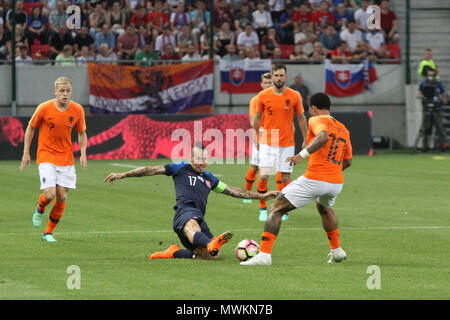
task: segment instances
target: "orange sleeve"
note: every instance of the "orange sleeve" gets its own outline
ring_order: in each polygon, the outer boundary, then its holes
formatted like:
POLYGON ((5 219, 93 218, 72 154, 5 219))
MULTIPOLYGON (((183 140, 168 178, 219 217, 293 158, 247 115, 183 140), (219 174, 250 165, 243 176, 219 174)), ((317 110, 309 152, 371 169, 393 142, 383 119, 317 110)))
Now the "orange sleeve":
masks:
POLYGON ((262 95, 261 93, 257 95, 256 112, 258 112, 263 113, 264 111, 264 105, 262 101, 262 95))
POLYGON ((29 123, 30 126, 35 129, 39 127, 41 123, 43 118, 43 114, 41 105, 39 105, 35 111, 29 123))
POLYGON ((84 110, 82 106, 80 106, 80 115, 79 119, 76 124, 76 130, 80 133, 84 132, 86 129, 85 114, 84 110))
POLYGON ((251 99, 249 109, 249 116, 255 116, 257 111, 256 110, 257 108, 258 96, 256 96, 251 99))
POLYGON ((308 122, 308 126, 314 135, 315 136, 317 136, 320 132, 325 131, 329 132, 328 131, 328 127, 324 121, 319 117, 311 117, 308 122))

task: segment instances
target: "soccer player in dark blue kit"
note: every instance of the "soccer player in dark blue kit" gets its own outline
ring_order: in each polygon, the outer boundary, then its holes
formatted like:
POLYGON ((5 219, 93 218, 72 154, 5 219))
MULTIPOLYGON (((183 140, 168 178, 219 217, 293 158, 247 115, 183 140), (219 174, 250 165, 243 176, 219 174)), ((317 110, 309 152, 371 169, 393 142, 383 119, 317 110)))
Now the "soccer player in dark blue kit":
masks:
POLYGON ((229 241, 233 235, 230 231, 226 231, 217 237, 213 237, 204 218, 208 196, 210 190, 237 198, 269 200, 277 196, 279 192, 273 191, 262 194, 253 192, 240 188, 229 186, 219 180, 212 174, 206 170, 208 155, 206 148, 200 143, 196 143, 191 153, 191 163, 181 162, 158 166, 148 166, 122 173, 111 173, 105 179, 110 185, 116 180, 131 177, 138 177, 164 174, 173 178, 176 194, 176 202, 173 223, 173 229, 177 234, 182 244, 187 249, 182 249, 176 244, 172 244, 167 250, 153 253, 149 259, 166 258, 201 258, 205 259, 216 258, 222 245, 229 241))

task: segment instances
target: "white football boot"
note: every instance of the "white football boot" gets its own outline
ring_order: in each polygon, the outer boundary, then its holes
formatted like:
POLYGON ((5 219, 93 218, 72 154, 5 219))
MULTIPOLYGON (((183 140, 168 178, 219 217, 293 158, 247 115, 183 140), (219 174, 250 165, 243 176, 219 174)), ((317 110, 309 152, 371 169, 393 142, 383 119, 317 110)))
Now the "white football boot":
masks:
POLYGON ((271 255, 266 253, 261 253, 261 252, 249 260, 247 261, 241 262, 240 265, 247 266, 270 266, 272 263, 271 259, 271 255))
POLYGON ((329 264, 334 263, 338 263, 346 259, 347 257, 345 251, 339 247, 340 248, 332 249, 331 251, 328 255, 329 259, 328 262, 329 264))

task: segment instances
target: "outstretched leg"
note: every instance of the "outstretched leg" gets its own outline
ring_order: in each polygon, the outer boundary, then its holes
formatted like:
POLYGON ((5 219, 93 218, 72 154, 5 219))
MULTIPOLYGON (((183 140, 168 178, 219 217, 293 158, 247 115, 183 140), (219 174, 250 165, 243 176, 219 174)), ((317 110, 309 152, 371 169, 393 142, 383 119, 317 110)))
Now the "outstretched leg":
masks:
POLYGON ((260 253, 251 259, 247 261, 241 263, 241 265, 271 265, 271 255, 273 244, 279 232, 281 226, 282 220, 283 215, 296 208, 286 198, 283 194, 280 194, 272 205, 270 209, 269 216, 265 224, 264 231, 262 237, 260 249, 260 253))

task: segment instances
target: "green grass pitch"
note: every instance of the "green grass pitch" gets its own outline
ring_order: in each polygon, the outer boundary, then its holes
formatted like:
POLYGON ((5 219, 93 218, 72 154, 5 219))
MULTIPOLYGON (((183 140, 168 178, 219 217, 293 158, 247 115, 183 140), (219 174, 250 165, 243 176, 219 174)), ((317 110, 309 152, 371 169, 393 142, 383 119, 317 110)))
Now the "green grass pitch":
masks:
MULTIPOLYGON (((33 228, 31 220, 39 194, 39 180, 36 165, 21 172, 18 161, 0 161, 0 195, 1 203, 0 226, 1 259, 0 268, 0 299, 269 299, 449 299, 450 269, 450 224, 450 155, 440 154, 379 154, 372 157, 355 156, 353 166, 346 171, 344 188, 334 207, 339 221, 342 247, 347 251, 348 259, 343 263, 331 265, 326 264, 329 245, 313 203, 292 213, 289 220, 283 223, 273 251, 273 265, 269 267, 241 267, 234 254, 235 245, 242 239, 260 240, 263 224, 258 221, 258 203, 243 204, 241 199, 210 193, 206 219, 214 235, 230 229, 234 234, 233 240, 224 246, 217 261, 188 260, 184 259, 148 260, 150 254, 167 248, 172 242, 180 242, 171 229, 175 196, 171 178, 164 176, 125 179, 110 187, 102 182, 108 173, 126 171, 133 166, 165 164, 164 160, 89 161, 86 173, 77 163, 78 189, 69 193, 66 210, 54 235, 58 243, 44 243, 41 238, 49 212, 40 228, 33 228), (81 289, 67 289, 67 267, 77 265, 81 272, 81 289), (368 289, 367 282, 371 274, 367 270, 372 264, 379 267, 381 289, 368 289)), ((242 186, 248 165, 213 165, 207 168, 231 186, 242 186)), ((304 172, 305 163, 295 167, 294 178, 304 172)), ((268 187, 275 188, 273 176, 268 187)))

